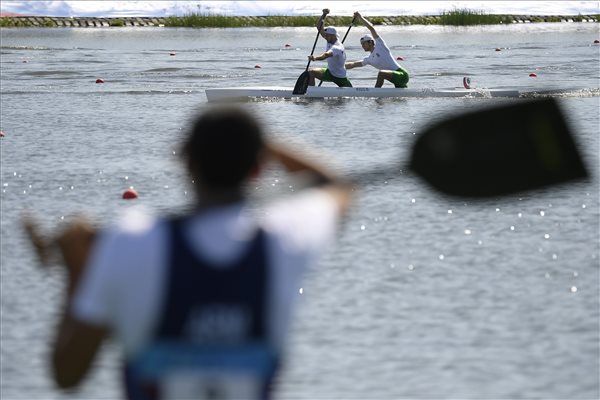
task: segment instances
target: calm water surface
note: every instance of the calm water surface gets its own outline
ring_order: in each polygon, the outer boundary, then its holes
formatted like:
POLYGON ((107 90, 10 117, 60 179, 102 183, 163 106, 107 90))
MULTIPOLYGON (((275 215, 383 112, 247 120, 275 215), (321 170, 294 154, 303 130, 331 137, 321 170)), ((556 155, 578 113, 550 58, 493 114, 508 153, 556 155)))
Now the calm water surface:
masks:
MULTIPOLYGON (((599 46, 592 43, 599 37, 598 24, 538 24, 487 28, 382 27, 380 33, 411 73, 411 87, 454 87, 467 75, 480 87, 542 88, 571 87, 586 89, 559 99, 594 178, 587 182, 477 203, 446 198, 433 193, 416 178, 400 175, 362 187, 337 244, 305 281, 289 349, 288 363, 279 381, 278 399, 414 399, 482 398, 590 399, 599 397, 599 129, 599 46)), ((54 227, 76 211, 86 211, 100 224, 109 224, 128 206, 119 196, 131 185, 141 194, 136 202, 158 212, 187 204, 190 199, 177 152, 190 116, 206 107, 205 88, 263 85, 292 86, 304 66, 315 36, 312 29, 110 29, 2 29, 1 53, 1 158, 1 398, 6 399, 112 399, 122 397, 118 380, 118 349, 111 343, 80 390, 67 394, 54 389, 48 373, 48 343, 62 299, 63 277, 59 270, 40 271, 17 220, 22 209, 34 209, 46 227, 54 227)), ((357 99, 304 101, 258 101, 245 104, 266 123, 272 136, 331 154, 325 161, 344 172, 361 171, 374 165, 406 159, 416 132, 435 118, 510 100, 502 99, 357 99)), ((288 192, 293 181, 273 170, 252 190, 258 200, 288 192)), ((354 86, 373 86, 376 71, 367 67, 350 71, 354 86)), ((365 56, 357 40, 367 30, 356 27, 346 40, 350 60, 365 56)))

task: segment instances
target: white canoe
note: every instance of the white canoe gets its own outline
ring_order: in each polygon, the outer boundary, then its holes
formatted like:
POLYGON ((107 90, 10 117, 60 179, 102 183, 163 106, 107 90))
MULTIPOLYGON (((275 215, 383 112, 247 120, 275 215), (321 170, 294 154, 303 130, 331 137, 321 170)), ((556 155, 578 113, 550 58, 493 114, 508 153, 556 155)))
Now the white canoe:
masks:
POLYGON ((287 87, 233 87, 231 88, 222 88, 206 89, 207 101, 212 102, 235 100, 242 100, 252 98, 340 98, 347 97, 352 98, 357 97, 380 98, 441 97, 519 97, 521 93, 517 90, 509 89, 475 89, 453 88, 440 89, 422 88, 384 88, 362 87, 343 88, 339 87, 308 87, 307 93, 303 95, 292 95, 293 88, 287 87))

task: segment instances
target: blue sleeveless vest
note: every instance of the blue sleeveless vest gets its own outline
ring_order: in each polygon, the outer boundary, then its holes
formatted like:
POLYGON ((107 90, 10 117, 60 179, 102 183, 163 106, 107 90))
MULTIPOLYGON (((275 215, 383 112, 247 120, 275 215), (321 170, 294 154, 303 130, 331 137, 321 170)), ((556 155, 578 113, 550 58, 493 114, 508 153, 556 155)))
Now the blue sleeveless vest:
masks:
POLYGON ((267 335, 267 316, 270 278, 265 246, 265 233, 259 230, 241 257, 223 268, 214 268, 206 260, 194 254, 182 232, 183 219, 170 220, 171 249, 166 295, 160 321, 157 327, 153 343, 146 349, 125 364, 125 378, 128 397, 133 400, 159 400, 168 388, 177 390, 178 381, 171 377, 185 376, 196 382, 184 382, 179 386, 192 384, 198 386, 198 396, 210 398, 228 398, 220 394, 232 389, 232 385, 238 385, 246 398, 266 398, 278 363, 278 356, 270 345, 267 335), (252 394, 243 391, 242 382, 250 385, 252 394), (171 378, 168 385, 164 383, 166 376, 171 378))

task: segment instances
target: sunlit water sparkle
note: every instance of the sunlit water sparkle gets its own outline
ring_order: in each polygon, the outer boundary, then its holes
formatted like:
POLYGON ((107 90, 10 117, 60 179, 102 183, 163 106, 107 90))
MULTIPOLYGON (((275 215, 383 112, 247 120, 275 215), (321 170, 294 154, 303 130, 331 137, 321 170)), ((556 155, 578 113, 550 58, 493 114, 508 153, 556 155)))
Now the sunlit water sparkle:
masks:
MULTIPOLYGON (((599 397, 599 179, 480 202, 450 199, 434 193, 416 178, 402 172, 357 189, 356 200, 336 244, 298 290, 299 303, 286 362, 275 397, 293 399, 338 398, 352 399, 433 398, 560 398, 587 399, 599 397)), ((192 114, 207 107, 204 89, 232 86, 292 86, 305 64, 315 35, 311 28, 239 29, 97 29, 3 29, 1 56, 1 180, 1 397, 5 399, 120 398, 118 349, 110 343, 80 391, 71 396, 53 389, 48 368, 48 342, 62 298, 63 276, 58 269, 42 273, 17 221, 23 209, 35 210, 46 228, 62 224, 76 211, 87 211, 98 224, 108 224, 133 204, 120 199, 125 188, 134 187, 140 197, 133 202, 160 213, 190 203, 189 178, 182 172, 178 148, 192 114), (292 50, 282 50, 284 43, 292 43, 292 50)), ((456 87, 466 75, 480 87, 540 88, 560 86, 593 89, 599 88, 598 24, 534 24, 487 28, 380 27, 380 33, 411 73, 411 87, 456 87)), ((406 162, 415 134, 433 119, 512 99, 370 99, 305 101, 256 101, 243 105, 259 117, 277 139, 332 155, 321 160, 343 172, 356 172, 399 159, 406 162)), ((599 97, 584 91, 559 98, 591 172, 599 171, 599 97)), ((268 171, 267 176, 250 187, 259 214, 264 199, 293 192, 297 184, 279 171, 268 171)), ((356 86, 373 86, 375 71, 367 67, 353 70, 350 77, 356 86)), ((346 43, 350 60, 364 56, 357 41, 366 29, 353 28, 346 43)))

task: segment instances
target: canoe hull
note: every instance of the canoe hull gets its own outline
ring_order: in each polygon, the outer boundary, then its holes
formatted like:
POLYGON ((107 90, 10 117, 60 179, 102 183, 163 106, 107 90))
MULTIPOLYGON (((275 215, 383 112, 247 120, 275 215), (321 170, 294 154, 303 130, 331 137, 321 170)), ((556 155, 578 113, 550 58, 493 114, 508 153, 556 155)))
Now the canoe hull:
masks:
POLYGON ((293 88, 287 87, 234 87, 226 88, 205 89, 208 102, 235 100, 241 100, 251 98, 366 98, 409 98, 414 97, 418 98, 435 97, 519 97, 521 93, 517 90, 507 89, 478 89, 448 88, 442 89, 420 88, 415 89, 411 88, 404 89, 400 88, 378 88, 356 87, 351 88, 329 87, 309 87, 305 95, 293 95, 293 88))

